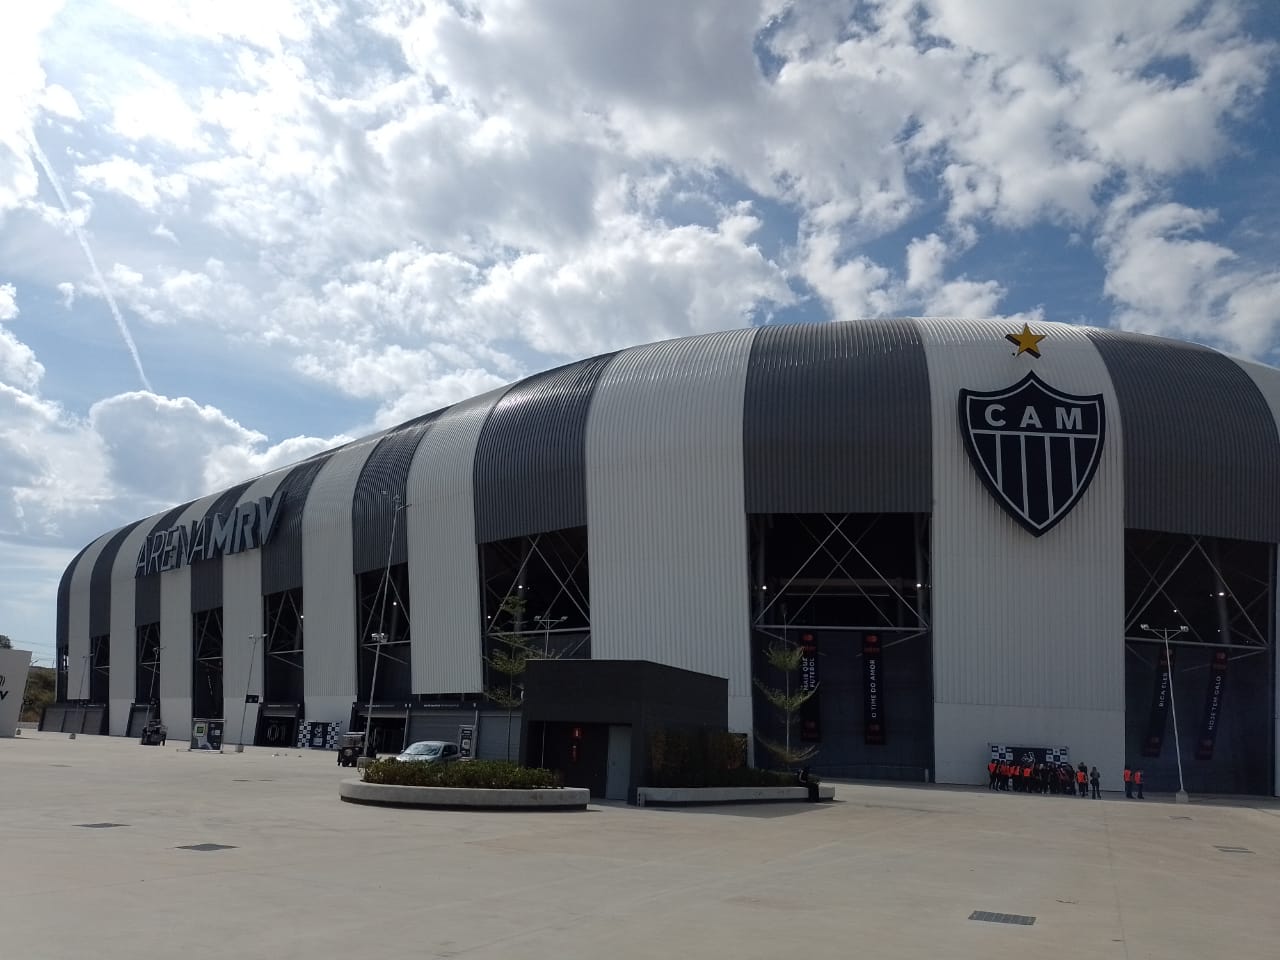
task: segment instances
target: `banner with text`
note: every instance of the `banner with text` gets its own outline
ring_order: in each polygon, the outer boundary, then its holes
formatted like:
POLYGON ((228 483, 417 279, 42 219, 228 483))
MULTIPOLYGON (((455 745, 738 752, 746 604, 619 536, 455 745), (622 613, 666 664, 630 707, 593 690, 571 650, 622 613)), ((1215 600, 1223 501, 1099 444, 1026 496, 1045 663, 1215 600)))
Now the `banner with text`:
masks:
POLYGON ((14 737, 17 727, 25 694, 31 657, 31 652, 0 647, 0 737, 14 737))
POLYGON ((882 679, 883 653, 880 637, 875 634, 864 634, 863 640, 864 710, 864 742, 868 745, 885 745, 887 741, 885 718, 884 690, 882 679))
POLYGON ((805 742, 817 742, 821 740, 819 693, 816 692, 819 683, 818 668, 818 649, 816 637, 810 633, 803 633, 801 639, 802 657, 800 675, 802 691, 815 691, 811 697, 802 704, 799 712, 801 740, 805 742))
POLYGON ((1200 760, 1212 760, 1223 699, 1228 658, 1227 650, 1214 651, 1210 667, 1207 693, 1200 735, 1197 742, 1196 757, 1200 760))
POLYGON ((1154 684, 1154 688, 1146 736, 1141 755, 1150 758, 1159 757, 1162 750, 1169 710, 1174 656, 1174 650, 1160 651, 1154 684))

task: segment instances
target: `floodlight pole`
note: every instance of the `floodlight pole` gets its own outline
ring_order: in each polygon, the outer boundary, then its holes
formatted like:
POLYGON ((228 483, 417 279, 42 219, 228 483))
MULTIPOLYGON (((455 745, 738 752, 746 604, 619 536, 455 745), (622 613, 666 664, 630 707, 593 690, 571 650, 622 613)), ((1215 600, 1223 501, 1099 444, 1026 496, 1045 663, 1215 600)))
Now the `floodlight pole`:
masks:
POLYGON ((243 738, 245 725, 247 717, 247 708, 253 668, 256 656, 256 647, 260 639, 265 639, 265 635, 249 633, 248 638, 252 643, 247 676, 244 701, 242 708, 242 721, 235 753, 243 753, 243 738))
POLYGON ((1179 789, 1175 797, 1175 803, 1188 803, 1189 799, 1185 786, 1181 756, 1176 707, 1175 685, 1173 665, 1169 644, 1169 638, 1189 631, 1186 625, 1176 628, 1155 628, 1144 623, 1139 627, 1162 639, 1165 648, 1167 668, 1169 672, 1169 687, 1170 703, 1173 720, 1176 756, 1179 779, 1179 789))
POLYGON ((375 651, 374 660, 364 735, 364 754, 372 759, 372 726, 374 697, 376 688, 376 682, 381 648, 388 638, 386 633, 378 632, 370 635, 375 645, 375 651))
MULTIPOLYGON (((79 704, 79 724, 82 728, 85 716, 85 706, 83 696, 85 679, 90 667, 90 662, 93 654, 89 654, 83 655, 82 660, 84 661, 77 699, 79 704)), ((77 736, 77 731, 73 730, 69 735, 69 739, 74 740, 77 736)))
POLYGON ((555 618, 548 616, 533 618, 543 627, 544 633, 544 656, 549 657, 549 639, 551 630, 553 625, 557 625, 565 621, 568 617, 562 616, 555 618))

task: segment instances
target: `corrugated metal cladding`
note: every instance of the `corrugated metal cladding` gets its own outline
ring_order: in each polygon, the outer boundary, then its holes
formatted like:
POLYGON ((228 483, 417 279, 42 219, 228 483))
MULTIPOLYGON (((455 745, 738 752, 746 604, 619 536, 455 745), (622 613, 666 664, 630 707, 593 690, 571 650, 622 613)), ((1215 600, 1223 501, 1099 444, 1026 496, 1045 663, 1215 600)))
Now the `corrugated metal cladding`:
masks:
MULTIPOLYGON (((224 741, 240 742, 242 717, 246 725, 247 739, 252 740, 252 732, 256 727, 258 705, 250 705, 246 711, 243 697, 248 693, 262 694, 264 642, 260 637, 255 643, 250 637, 264 632, 262 581, 262 549, 223 556, 221 560, 223 605, 223 651, 224 741)), ((285 468, 256 479, 236 502, 251 501, 274 495, 292 468, 285 468)))
POLYGON ((596 385, 586 431, 586 464, 593 657, 601 659, 643 659, 728 678, 732 728, 751 730, 751 671, 746 521, 743 496, 743 399, 755 330, 740 331, 665 342, 622 351, 610 363, 596 385))
MULTIPOLYGON (((161 617, 161 572, 135 579, 135 626, 159 622, 161 617)), ((178 517, 192 504, 178 505, 153 521, 145 521, 142 525, 146 530, 143 539, 143 543, 154 532, 170 529, 177 521, 178 517)), ((136 569, 137 551, 135 549, 133 559, 136 569)))
MULTIPOLYGON (((110 649, 111 663, 116 666, 109 674, 109 722, 112 735, 126 734, 130 703, 135 699, 136 661, 136 582, 134 577, 137 555, 154 522, 153 517, 136 524, 117 550, 110 574, 111 603, 110 612, 110 649)), ((155 599, 158 606, 158 583, 155 599)))
POLYGON ((68 673, 67 696, 71 699, 80 699, 88 695, 87 658, 90 652, 89 615, 91 574, 97 559, 110 537, 110 532, 95 539, 76 562, 70 585, 68 629, 68 673))
POLYGON ((909 320, 877 320, 819 324, 780 325, 761 328, 754 340, 747 374, 743 418, 746 507, 747 513, 894 512, 928 512, 932 505, 930 442, 929 376, 919 333, 909 320))
POLYGON ((90 576, 89 616, 88 631, 90 637, 109 634, 111 630, 111 575, 120 546, 131 532, 141 521, 135 521, 111 534, 94 564, 90 576))
MULTIPOLYGON (((223 566, 221 557, 210 560, 197 560, 191 566, 191 579, 192 613, 218 608, 222 605, 223 581, 223 566)), ((250 485, 251 481, 246 481, 216 495, 204 515, 205 520, 218 515, 227 516, 236 505, 241 502, 241 496, 250 485)))
MULTIPOLYGON (((356 483, 368 457, 379 441, 379 436, 345 446, 331 456, 313 480, 302 514, 302 579, 305 616, 304 663, 304 689, 306 698, 344 696, 349 700, 356 687, 356 649, 357 636, 355 582, 352 559, 352 500, 356 483)), ((308 707, 308 720, 337 720, 343 717, 318 716, 308 707)))
POLYGON ((76 555, 66 568, 60 579, 57 592, 56 609, 55 641, 57 649, 65 649, 69 641, 70 619, 70 606, 71 584, 74 573, 82 558, 92 545, 92 543, 85 545, 76 555))
POLYGON ((436 420, 418 445, 406 482, 407 500, 413 506, 406 511, 407 553, 412 616, 411 647, 412 693, 477 693, 483 686, 481 664, 481 620, 474 503, 473 462, 481 429, 505 390, 497 390, 454 406, 436 420))
POLYGON ((284 498, 280 506, 280 517, 271 540, 261 549, 262 574, 261 591, 264 596, 300 586, 303 581, 302 556, 302 518, 309 491, 317 474, 333 454, 326 453, 294 466, 279 486, 277 495, 284 498))
MULTIPOLYGON (((1280 423, 1280 376, 1275 369, 1254 362, 1233 358, 1238 366, 1247 374, 1262 396, 1273 419, 1280 423)), ((1273 794, 1280 797, 1280 697, 1273 697, 1273 743, 1275 750, 1273 794)), ((1272 659, 1274 690, 1280 692, 1280 657, 1273 653, 1272 659)), ((1280 592, 1276 597, 1275 623, 1280 623, 1280 592)))
POLYGON ((1197 345, 1112 331, 1092 330, 1089 335, 1114 379, 1127 436, 1125 451, 1126 527, 1255 540, 1280 541, 1280 443, 1274 418, 1258 388, 1242 368, 1226 356, 1197 345))
MULTIPOLYGON (((388 539, 393 523, 394 497, 398 496, 401 504, 410 503, 406 491, 407 476, 419 443, 431 424, 444 411, 438 411, 397 428, 382 438, 368 458, 357 482, 352 507, 354 574, 384 569, 388 559, 388 539)), ((390 559, 391 564, 405 563, 407 554, 405 518, 402 514, 395 521, 395 536, 390 559)))
POLYGON ((613 353, 577 362, 531 377, 510 387, 492 411, 481 432, 475 455, 474 489, 477 543, 484 543, 586 524, 584 433, 594 387, 613 353))
MULTIPOLYGON (((160 609, 161 639, 159 689, 162 717, 169 728, 186 737, 191 722, 193 671, 192 567, 184 565, 157 575, 160 581, 160 609)), ((169 526, 188 526, 194 521, 204 516, 218 495, 209 495, 188 505, 169 526)))
POLYGON ((928 361, 933 405, 933 457, 932 586, 935 755, 939 781, 973 782, 985 775, 987 742, 1064 744, 1074 757, 1113 771, 1124 763, 1123 527, 1124 451, 1129 429, 1119 421, 1117 396, 1106 367, 1081 328, 1060 324, 1035 324, 1032 331, 1048 335, 1040 345, 1041 359, 1015 353, 1003 336, 1019 328, 1011 322, 918 321, 928 361), (1077 395, 1102 394, 1107 418, 1105 446, 1093 482, 1070 513, 1043 537, 1032 536, 1003 511, 979 479, 964 449, 958 418, 959 390, 997 390, 1017 383, 1031 369, 1056 389, 1077 395))

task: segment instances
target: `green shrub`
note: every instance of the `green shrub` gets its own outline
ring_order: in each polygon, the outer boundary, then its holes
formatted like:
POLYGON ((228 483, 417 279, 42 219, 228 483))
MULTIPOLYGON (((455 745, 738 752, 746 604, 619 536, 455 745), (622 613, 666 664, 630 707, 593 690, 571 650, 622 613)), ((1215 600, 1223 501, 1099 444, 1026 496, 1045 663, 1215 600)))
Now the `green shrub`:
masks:
POLYGON ((511 762, 478 760, 444 763, 402 762, 392 758, 376 760, 363 770, 363 781, 370 783, 390 785, 509 789, 553 788, 560 786, 555 773, 544 769, 523 767, 511 762))
POLYGON ((761 770, 747 766, 745 738, 741 735, 719 730, 696 729, 692 730, 658 730, 650 737, 648 753, 649 767, 646 785, 658 787, 719 787, 796 785, 795 775, 775 771, 761 770))

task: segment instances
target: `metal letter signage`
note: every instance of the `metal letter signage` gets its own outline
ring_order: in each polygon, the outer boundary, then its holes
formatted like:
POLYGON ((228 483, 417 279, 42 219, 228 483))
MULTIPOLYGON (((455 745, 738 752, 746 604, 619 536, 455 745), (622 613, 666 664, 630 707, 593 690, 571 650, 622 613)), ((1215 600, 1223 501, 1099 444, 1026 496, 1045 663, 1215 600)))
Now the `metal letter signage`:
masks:
POLYGON ((262 497, 239 504, 227 515, 220 514, 192 521, 189 527, 180 526, 151 534, 139 550, 135 568, 135 578, 190 565, 194 560, 209 560, 225 555, 262 547, 269 541, 279 520, 282 497, 262 497))
POLYGON ((1102 395, 1074 396, 1052 388, 1030 371, 1020 382, 1004 390, 985 392, 962 389, 959 396, 960 428, 971 463, 995 500, 1030 533, 1039 537, 1054 527, 1081 499, 1097 469, 1105 437, 1105 413, 1102 395))

